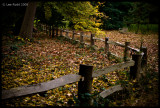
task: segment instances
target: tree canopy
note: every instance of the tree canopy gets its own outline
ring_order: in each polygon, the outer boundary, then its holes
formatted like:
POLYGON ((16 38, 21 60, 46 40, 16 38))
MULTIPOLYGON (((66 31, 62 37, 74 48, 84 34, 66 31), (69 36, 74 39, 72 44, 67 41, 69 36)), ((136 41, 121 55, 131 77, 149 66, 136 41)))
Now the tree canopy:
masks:
POLYGON ((95 6, 92 5, 91 2, 87 1, 75 1, 71 2, 67 1, 64 2, 46 2, 40 5, 39 4, 39 8, 44 7, 44 15, 46 20, 48 20, 45 22, 49 22, 55 25, 56 26, 62 27, 63 24, 62 23, 66 21, 69 21, 70 25, 70 28, 74 29, 81 30, 85 31, 86 30, 94 32, 99 31, 101 30, 99 28, 102 23, 100 18, 105 17, 107 17, 102 13, 98 11, 100 3, 95 6), (58 16, 55 16, 56 15, 58 16), (57 23, 58 22, 60 23, 57 23))
MULTIPOLYGON (((95 1, 71 1, 73 2, 67 1, 54 1, 52 2, 38 2, 36 12, 35 19, 39 20, 42 23, 44 23, 51 26, 62 28, 66 28, 95 32, 100 33, 102 28, 106 30, 110 29, 117 29, 122 27, 128 24, 145 23, 158 23, 158 7, 156 3, 140 2, 113 2, 107 1, 103 2, 95 1)), ((22 24, 23 19, 26 7, 5 7, 2 12, 3 16, 1 20, 2 20, 2 31, 5 32, 9 30, 10 29, 11 31, 15 31, 15 35, 18 35, 19 30, 22 24)))

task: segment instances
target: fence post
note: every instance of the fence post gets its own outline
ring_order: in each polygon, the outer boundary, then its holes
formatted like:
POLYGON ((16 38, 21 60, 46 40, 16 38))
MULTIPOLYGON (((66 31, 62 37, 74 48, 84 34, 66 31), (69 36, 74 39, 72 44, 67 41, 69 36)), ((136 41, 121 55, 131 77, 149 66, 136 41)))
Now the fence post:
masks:
POLYGON ((42 25, 43 27, 43 31, 44 33, 45 29, 44 25, 42 25))
POLYGON ((140 51, 144 53, 144 55, 142 57, 141 67, 142 67, 143 74, 145 77, 145 68, 147 65, 147 47, 143 47, 143 45, 140 49, 140 51))
POLYGON ((138 79, 142 76, 140 75, 141 71, 141 59, 142 55, 140 54, 135 54, 133 55, 132 56, 132 60, 136 61, 135 62, 135 65, 130 67, 130 79, 138 79))
POLYGON ((142 67, 145 67, 147 64, 147 48, 146 47, 142 47, 141 46, 140 51, 142 51, 144 54, 142 58, 142 67))
POLYGON ((92 103, 92 99, 89 94, 91 94, 92 90, 92 84, 93 80, 92 76, 93 66, 86 65, 80 64, 79 76, 80 74, 83 78, 78 82, 78 98, 80 102, 80 106, 86 106, 94 104, 92 103))
POLYGON ((55 30, 53 26, 52 27, 52 39, 55 35, 53 34, 55 33, 54 30, 55 30))
POLYGON ((49 26, 49 36, 51 36, 51 26, 49 26))
POLYGON ((48 34, 47 31, 48 28, 46 23, 46 36, 48 34))
POLYGON ((60 29, 60 36, 62 36, 62 29, 60 29))
POLYGON ((105 54, 107 54, 107 58, 109 58, 109 53, 110 55, 109 50, 109 43, 108 45, 109 38, 107 37, 105 37, 105 54))
POLYGON ((68 37, 68 29, 66 29, 66 37, 68 37))
POLYGON ((58 36, 58 26, 56 29, 56 36, 58 36))
POLYGON ((80 43, 83 43, 83 34, 85 33, 81 32, 80 33, 80 43))
POLYGON ((125 42, 124 57, 124 61, 128 61, 129 59, 129 50, 128 46, 130 45, 130 42, 125 42))
POLYGON ((75 31, 73 30, 72 40, 74 40, 75 31))
POLYGON ((94 44, 94 39, 93 39, 95 36, 96 35, 91 33, 91 46, 95 45, 94 44))

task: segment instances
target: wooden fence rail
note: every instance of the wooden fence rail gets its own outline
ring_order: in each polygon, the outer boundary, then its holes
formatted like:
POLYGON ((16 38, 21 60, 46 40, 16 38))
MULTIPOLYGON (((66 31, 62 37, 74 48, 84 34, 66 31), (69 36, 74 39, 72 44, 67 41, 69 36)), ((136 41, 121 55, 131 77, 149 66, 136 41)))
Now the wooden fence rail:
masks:
MULTIPOLYGON (((93 35, 92 32, 90 36, 88 35, 84 35, 84 32, 76 33, 75 30, 71 31, 62 29, 59 29, 60 33, 59 35, 62 36, 66 37, 66 38, 77 41, 77 42, 82 43, 86 45, 89 45, 88 43, 85 43, 83 37, 85 37, 90 38, 90 46, 95 46, 95 40, 99 40, 100 41, 105 42, 105 47, 104 45, 105 50, 105 54, 107 54, 108 59, 110 55, 117 56, 115 57, 121 58, 123 58, 109 51, 109 44, 119 46, 125 48, 124 51, 124 55, 123 59, 124 61, 129 60, 129 55, 128 57, 129 53, 129 49, 130 50, 137 53, 142 53, 141 50, 134 48, 133 48, 129 46, 129 42, 125 42, 125 44, 123 44, 119 42, 110 41, 108 37, 106 41, 106 37, 105 40, 100 38, 96 38, 94 33, 93 35), (75 40, 75 35, 79 35, 80 37, 79 39, 81 40, 75 40), (72 37, 70 37, 69 38, 68 33, 72 33, 72 37), (64 36, 62 33, 62 32, 66 32, 66 33, 64 36)), ((56 33, 55 35, 58 36, 58 29, 56 27, 56 33)), ((53 32, 53 36, 54 34, 55 32, 53 32)), ((53 31, 55 30, 53 27, 54 30, 53 31)), ((145 56, 144 58, 146 58, 145 56)))
POLYGON ((108 74, 107 73, 115 71, 121 69, 132 66, 134 66, 134 62, 135 63, 132 59, 131 61, 129 61, 122 63, 116 64, 112 66, 101 69, 93 72, 92 77, 95 77, 93 78, 100 76, 104 74, 108 74))
POLYGON ((109 89, 102 91, 99 95, 103 98, 104 98, 117 91, 122 90, 123 90, 123 87, 121 85, 118 85, 114 86, 109 88, 109 89))
MULTIPOLYGON (((70 30, 60 29, 56 28, 52 26, 50 27, 44 24, 38 24, 42 27, 40 28, 43 28, 44 31, 49 31, 49 34, 52 34, 52 37, 57 36, 58 36, 58 30, 59 32, 60 30, 60 34, 59 35, 62 36, 68 37, 68 33, 73 33, 72 39, 74 39, 74 35, 80 35, 80 33, 76 33, 75 30, 72 30, 68 31, 70 30), (62 32, 66 32, 66 35, 63 35, 62 32), (52 31, 51 29, 47 30, 48 28, 52 28, 52 31), (53 31, 57 30, 56 31, 56 32, 53 31), (53 33, 50 33, 51 32, 53 33)), ((117 45, 115 46, 125 47, 125 44, 119 43, 121 42, 108 41, 108 44, 117 45)), ((82 35, 82 37, 84 37, 91 38, 91 40, 91 41, 96 40, 98 40, 104 42, 106 41, 103 39, 97 38, 95 37, 92 38, 90 37, 95 34, 92 34, 91 36, 87 35, 82 35)), ((140 50, 135 48, 133 48, 129 46, 128 47, 129 49, 135 52, 140 52, 140 50)), ((95 45, 93 43, 93 41, 91 45, 95 45)))
MULTIPOLYGON (((90 37, 89 35, 84 35, 84 33, 83 32, 79 33, 75 33, 77 32, 75 30, 71 30, 59 29, 52 26, 52 30, 49 30, 49 32, 53 32, 48 34, 52 34, 52 37, 57 36, 63 36, 67 38, 71 40, 73 40, 77 42, 83 44, 81 45, 94 46, 95 49, 98 49, 95 46, 95 40, 97 40, 101 41, 105 43, 104 49, 105 49, 104 53, 108 56, 105 57, 109 58, 111 55, 121 59, 125 61, 131 60, 131 58, 129 58, 129 51, 137 53, 143 56, 140 57, 142 58, 142 62, 141 64, 143 69, 142 69, 144 72, 144 68, 147 64, 147 48, 143 46, 141 47, 143 48, 138 49, 130 47, 129 44, 130 44, 129 42, 125 42, 125 44, 123 44, 119 42, 110 41, 108 37, 105 38, 105 40, 98 38, 95 37, 95 34, 91 33, 90 37), (124 51, 124 56, 122 57, 118 56, 118 55, 111 52, 110 52, 109 48, 110 44, 118 46, 125 48, 124 51), (90 44, 84 42, 83 36, 84 37, 90 38, 90 44), (75 35, 79 35, 80 36, 79 40, 75 40, 75 35), (69 38, 68 33, 72 33, 72 36, 70 37, 69 38), (67 32, 66 33, 64 36, 63 33, 63 32, 67 32), (58 31, 60 31, 60 34, 58 34, 58 31)), ((44 27, 43 28, 47 29, 46 25, 38 24, 44 27)))
MULTIPOLYGON (((127 67, 130 67, 130 79, 133 79, 140 78, 142 68, 143 68, 146 66, 147 62, 147 49, 146 47, 142 47, 140 50, 138 49, 131 48, 129 45, 129 42, 126 42, 125 45, 122 44, 118 42, 115 42, 109 41, 109 38, 105 38, 105 40, 101 39, 95 38, 95 34, 91 34, 91 36, 86 35, 85 36, 83 32, 79 33, 77 33, 74 31, 72 32, 68 30, 65 30, 61 29, 60 31, 60 35, 63 35, 63 32, 66 32, 66 37, 73 40, 74 39, 75 39, 74 35, 80 35, 80 40, 77 41, 83 43, 83 37, 87 37, 90 38, 91 42, 90 45, 93 46, 95 41, 94 40, 96 39, 105 42, 105 52, 107 55, 111 54, 109 51, 109 44, 114 44, 125 48, 124 53, 125 51, 124 58, 125 59, 123 63, 119 63, 112 66, 107 67, 99 70, 93 71, 93 66, 83 65, 82 64, 80 65, 79 74, 73 74, 65 75, 59 78, 50 81, 32 85, 28 85, 14 88, 12 88, 8 90, 2 90, 2 99, 6 99, 33 94, 42 92, 46 91, 63 86, 67 84, 70 84, 78 81, 78 98, 80 101, 80 105, 87 104, 91 105, 93 104, 91 98, 86 98, 85 100, 80 96, 83 95, 85 93, 91 93, 92 91, 92 86, 93 78, 95 78, 104 74, 118 70, 123 69, 127 67), (140 52, 136 54, 134 54, 132 56, 132 60, 128 60, 127 58, 128 54, 128 50, 132 50, 138 52, 140 52), (73 34, 71 39, 68 35, 69 32, 73 34), (141 50, 144 53, 140 53, 141 50)), ((102 91, 99 95, 104 98, 113 93, 119 90, 120 90, 124 89, 120 86, 122 85, 116 85, 106 90, 102 91)), ((53 29, 48 31, 51 32, 50 35, 52 34, 52 36, 53 38, 56 34, 58 37, 58 28, 50 27, 53 29)), ((44 31, 44 27, 42 24, 43 29, 44 31)))
POLYGON ((126 67, 132 66, 134 65, 134 61, 132 60, 133 61, 128 61, 124 63, 120 63, 106 68, 95 71, 92 72, 93 66, 80 65, 80 68, 79 75, 77 74, 73 74, 65 75, 59 78, 50 81, 37 84, 24 86, 19 87, 10 89, 8 90, 2 90, 2 99, 6 99, 16 97, 22 96, 26 95, 31 94, 42 92, 62 86, 79 81, 79 83, 78 87, 79 93, 86 93, 85 89, 89 90, 87 88, 88 86, 91 90, 91 85, 88 84, 92 84, 92 81, 91 82, 87 80, 94 80, 92 79, 96 77, 97 77, 103 74, 104 74, 117 70, 122 69, 126 67), (82 90, 84 91, 81 91, 82 90))
POLYGON ((53 80, 46 82, 40 83, 33 85, 28 85, 15 88, 14 88, 7 90, 3 90, 2 93, 2 99, 6 99, 20 96, 24 96, 25 95, 37 93, 47 91, 51 89, 57 88, 58 87, 63 86, 67 84, 73 83, 78 81, 82 78, 81 75, 73 74, 68 74, 70 75, 65 75, 61 77, 54 80, 53 80))

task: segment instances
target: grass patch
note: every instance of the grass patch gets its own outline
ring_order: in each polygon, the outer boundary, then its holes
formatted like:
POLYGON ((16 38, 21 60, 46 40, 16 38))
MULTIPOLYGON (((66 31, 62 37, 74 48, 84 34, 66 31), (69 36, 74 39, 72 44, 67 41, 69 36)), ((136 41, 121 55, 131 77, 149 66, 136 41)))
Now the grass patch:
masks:
POLYGON ((145 34, 152 33, 157 33, 158 31, 158 24, 139 24, 139 28, 138 29, 138 24, 131 24, 128 28, 129 31, 132 32, 145 34))

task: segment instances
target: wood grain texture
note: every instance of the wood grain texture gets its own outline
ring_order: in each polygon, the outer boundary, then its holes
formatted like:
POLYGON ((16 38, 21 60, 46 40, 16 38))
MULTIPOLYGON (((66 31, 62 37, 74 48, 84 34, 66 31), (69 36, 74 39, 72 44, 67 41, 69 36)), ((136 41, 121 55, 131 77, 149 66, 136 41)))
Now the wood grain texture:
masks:
POLYGON ((109 67, 107 67, 103 69, 98 70, 93 72, 92 77, 97 77, 103 75, 101 74, 106 74, 110 72, 112 72, 116 70, 122 69, 130 66, 133 66, 135 62, 132 60, 122 63, 117 64, 109 67))
POLYGON ((120 90, 122 90, 124 89, 120 86, 122 85, 117 85, 115 86, 114 86, 106 90, 102 91, 99 95, 103 98, 104 98, 113 93, 120 90))
POLYGON ((2 99, 5 99, 15 97, 26 95, 35 93, 42 92, 52 89, 62 86, 66 85, 67 84, 73 83, 79 81, 80 81, 81 77, 81 75, 73 74, 68 74, 70 75, 66 75, 61 77, 54 80, 53 80, 46 82, 41 83, 33 85, 22 86, 20 87, 14 88, 7 90, 3 90, 2 93, 2 99))

